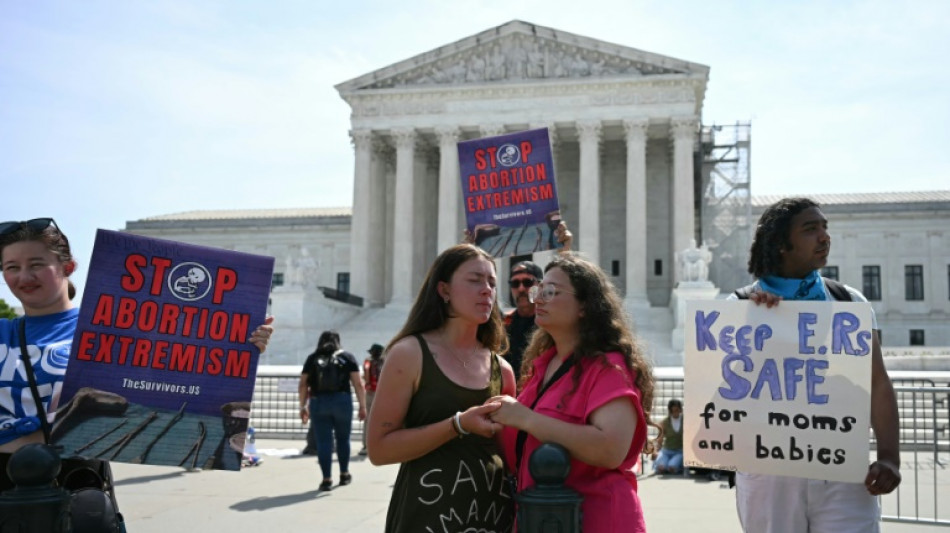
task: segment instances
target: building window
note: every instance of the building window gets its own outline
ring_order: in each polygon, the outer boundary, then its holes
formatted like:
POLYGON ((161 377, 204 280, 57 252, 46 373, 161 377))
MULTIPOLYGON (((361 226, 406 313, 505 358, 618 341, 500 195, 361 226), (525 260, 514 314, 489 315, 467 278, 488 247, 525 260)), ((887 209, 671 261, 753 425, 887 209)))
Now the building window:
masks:
POLYGON ((272 274, 272 289, 277 287, 284 286, 284 273, 276 272, 272 274))
POLYGON ((862 267, 862 278, 863 282, 862 291, 865 296, 868 300, 875 301, 881 300, 881 277, 880 266, 876 265, 866 265, 862 267))
POLYGON ((925 337, 923 329, 911 329, 909 336, 909 344, 912 346, 921 346, 925 345, 925 337))
POLYGON ((611 275, 615 277, 619 276, 620 274, 620 261, 618 260, 612 260, 611 263, 611 275))
POLYGON ((662 260, 658 259, 654 261, 654 274, 657 276, 661 276, 663 273, 663 267, 662 260))
POLYGON ((826 266, 821 269, 821 275, 826 278, 831 279, 835 281, 839 281, 839 270, 837 266, 826 266))
POLYGON ((924 300, 923 271, 922 265, 905 265, 905 299, 909 301, 917 301, 924 300))
POLYGON ((349 294, 350 290, 350 272, 341 272, 337 274, 337 285, 336 289, 339 293, 344 294, 349 294))

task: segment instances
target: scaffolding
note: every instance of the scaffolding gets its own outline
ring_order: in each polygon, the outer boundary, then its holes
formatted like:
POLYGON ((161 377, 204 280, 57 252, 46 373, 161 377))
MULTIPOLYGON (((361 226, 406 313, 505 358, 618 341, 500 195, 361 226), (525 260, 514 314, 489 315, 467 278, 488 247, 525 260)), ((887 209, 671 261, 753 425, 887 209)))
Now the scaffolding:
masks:
POLYGON ((701 242, 705 243, 713 254, 713 260, 709 269, 709 279, 726 294, 753 281, 747 270, 747 261, 754 225, 751 212, 750 165, 751 123, 739 122, 732 125, 718 125, 702 126, 699 133, 698 172, 697 186, 701 189, 695 197, 699 200, 700 222, 699 233, 701 242))

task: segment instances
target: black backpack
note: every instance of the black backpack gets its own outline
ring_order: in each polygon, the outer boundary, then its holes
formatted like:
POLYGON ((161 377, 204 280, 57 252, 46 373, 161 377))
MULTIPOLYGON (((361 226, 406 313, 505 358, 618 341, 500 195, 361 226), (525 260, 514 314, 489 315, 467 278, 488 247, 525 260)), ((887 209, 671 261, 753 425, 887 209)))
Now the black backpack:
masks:
POLYGON ((348 390, 349 374, 346 370, 345 362, 340 356, 344 351, 341 349, 328 356, 315 356, 313 362, 314 369, 311 387, 314 393, 323 393, 344 392, 348 390))
MULTIPOLYGON (((823 277, 823 281, 829 292, 836 301, 853 301, 852 297, 844 285, 834 280, 823 277)), ((754 283, 737 289, 734 292, 738 299, 748 299, 754 287, 754 283)))

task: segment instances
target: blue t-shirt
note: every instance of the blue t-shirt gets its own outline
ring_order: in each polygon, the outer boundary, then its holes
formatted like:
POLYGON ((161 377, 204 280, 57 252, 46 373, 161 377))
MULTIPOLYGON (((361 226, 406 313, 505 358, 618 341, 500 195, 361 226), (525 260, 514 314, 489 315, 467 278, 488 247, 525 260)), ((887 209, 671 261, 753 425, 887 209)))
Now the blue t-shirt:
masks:
MULTIPOLYGON (((54 410, 58 403, 64 377, 70 354, 73 336, 78 322, 79 308, 48 315, 25 317, 27 347, 42 402, 47 413, 54 410)), ((27 374, 20 356, 19 323, 24 317, 11 320, 0 319, 0 445, 41 429, 27 374)))

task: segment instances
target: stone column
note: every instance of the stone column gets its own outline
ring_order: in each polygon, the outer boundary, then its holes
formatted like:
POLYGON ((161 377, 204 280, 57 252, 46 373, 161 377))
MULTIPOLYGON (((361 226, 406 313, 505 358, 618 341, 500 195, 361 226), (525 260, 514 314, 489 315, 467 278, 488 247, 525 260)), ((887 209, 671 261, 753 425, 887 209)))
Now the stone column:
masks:
POLYGON ((350 288, 350 292, 365 299, 368 295, 370 232, 371 186, 372 131, 363 129, 350 131, 351 140, 355 148, 355 161, 354 184, 351 224, 350 288))
MULTIPOLYGON (((674 255, 690 247, 691 239, 695 239, 695 222, 693 176, 693 148, 695 141, 697 122, 693 117, 672 119, 671 124, 673 143, 673 177, 671 205, 673 215, 672 234, 672 251, 674 255)), ((674 284, 679 281, 680 272, 674 267, 674 284)))
POLYGON ((381 138, 374 136, 371 149, 370 180, 371 189, 373 193, 370 198, 369 214, 368 257, 368 263, 366 267, 368 277, 367 282, 368 287, 363 306, 380 307, 385 303, 386 297, 387 267, 387 248, 389 244, 387 235, 389 231, 387 220, 392 217, 387 205, 387 185, 385 181, 386 165, 386 158, 390 152, 389 148, 381 138))
POLYGON ((439 141, 439 187, 437 245, 439 252, 461 241, 462 235, 461 229, 458 225, 462 199, 460 185, 459 165, 457 145, 460 132, 457 126, 435 128, 439 141))
POLYGON ((601 261, 599 248, 600 230, 599 232, 600 208, 599 143, 602 129, 600 121, 583 121, 577 123, 580 148, 579 207, 578 250, 583 251, 594 263, 599 265, 601 261))
MULTIPOLYGON (((541 123, 534 123, 530 124, 530 129, 548 128, 552 159, 555 169, 558 168, 557 157, 558 142, 559 142, 556 125, 554 122, 545 122, 541 123)), ((533 253, 531 260, 543 267, 545 265, 555 258, 556 252, 552 250, 546 250, 533 253)), ((504 277, 499 279, 507 279, 507 270, 504 277)))
MULTIPOLYGON (((495 124, 486 124, 479 127, 480 131, 481 137, 489 137, 498 136, 506 133, 506 127, 502 124, 493 123, 495 124)), ((496 272, 500 279, 506 279, 507 273, 507 261, 503 258, 495 258, 495 266, 496 272)))
POLYGON ((625 302, 627 307, 649 307, 647 292, 647 239, 646 235, 647 223, 646 151, 648 119, 632 119, 623 121, 625 135, 627 156, 626 173, 626 249, 625 262, 626 287, 625 302))
POLYGON ((401 128, 392 131, 396 149, 396 175, 395 180, 393 256, 392 277, 392 304, 409 306, 414 290, 412 283, 413 276, 414 238, 413 234, 414 206, 414 172, 415 146, 417 134, 413 128, 401 128))

